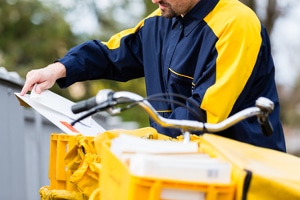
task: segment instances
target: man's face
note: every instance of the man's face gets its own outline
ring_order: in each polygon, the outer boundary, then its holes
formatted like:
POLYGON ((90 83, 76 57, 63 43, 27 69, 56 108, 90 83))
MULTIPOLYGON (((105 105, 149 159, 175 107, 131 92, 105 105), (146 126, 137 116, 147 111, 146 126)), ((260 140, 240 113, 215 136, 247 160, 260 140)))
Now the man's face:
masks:
POLYGON ((177 16, 181 15, 183 16, 195 6, 200 0, 152 0, 153 3, 158 5, 162 12, 162 16, 168 18, 176 17, 177 16))

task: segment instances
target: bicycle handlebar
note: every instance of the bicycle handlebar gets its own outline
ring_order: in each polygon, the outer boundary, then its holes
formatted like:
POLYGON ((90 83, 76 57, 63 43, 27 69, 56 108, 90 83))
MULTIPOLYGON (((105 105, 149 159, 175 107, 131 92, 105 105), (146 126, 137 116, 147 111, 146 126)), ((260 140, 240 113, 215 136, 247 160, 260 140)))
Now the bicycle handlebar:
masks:
MULTIPOLYGON (((111 90, 100 90, 95 97, 82 101, 73 105, 72 110, 75 114, 89 109, 91 114, 101 111, 105 111, 112 115, 119 114, 121 113, 121 109, 115 107, 116 105, 130 102, 138 104, 153 120, 161 126, 167 128, 175 128, 183 130, 184 132, 193 131, 203 131, 212 133, 221 131, 226 129, 241 121, 250 117, 257 116, 259 124, 260 124, 263 134, 267 136, 271 135, 273 131, 273 128, 268 118, 269 113, 273 111, 274 107, 274 103, 270 100, 264 97, 258 98, 254 107, 247 108, 237 113, 218 123, 214 124, 207 123, 196 121, 188 120, 184 120, 170 119, 160 116, 157 112, 148 101, 139 95, 131 92, 126 91, 114 92, 111 90)), ((78 119, 71 124, 74 124, 82 119, 78 119)))
POLYGON ((109 99, 107 99, 110 93, 112 93, 112 90, 106 89, 104 90, 100 90, 95 97, 90 98, 86 100, 81 101, 75 104, 71 107, 72 112, 75 114, 88 110, 95 107, 100 104, 103 103, 104 103, 109 99))

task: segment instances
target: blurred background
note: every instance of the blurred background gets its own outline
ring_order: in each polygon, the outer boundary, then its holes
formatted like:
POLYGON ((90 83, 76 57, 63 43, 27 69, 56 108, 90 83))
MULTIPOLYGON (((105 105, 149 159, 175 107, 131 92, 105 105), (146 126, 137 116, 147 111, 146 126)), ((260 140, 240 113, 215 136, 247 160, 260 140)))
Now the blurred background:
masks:
MULTIPOLYGON (((75 45, 90 39, 108 40, 112 34, 135 25, 138 21, 158 7, 149 0, 53 0, 1 0, 0 5, 0 66, 5 67, 7 71, 16 71, 23 79, 29 70, 43 67, 65 54, 67 50, 75 45)), ((296 0, 241 0, 256 12, 269 31, 276 68, 276 79, 280 96, 282 110, 281 117, 287 138, 288 150, 294 154, 299 155, 298 142, 298 129, 300 117, 300 95, 297 91, 300 86, 298 79, 300 67, 300 63, 297 59, 300 52, 300 15, 298 11, 300 7, 300 2, 296 0)), ((51 90, 74 101, 85 99, 95 95, 99 89, 110 88, 117 91, 122 90, 129 90, 145 96, 145 90, 142 78, 123 83, 104 80, 90 81, 75 84, 67 89, 60 89, 56 86, 51 90)), ((148 116, 143 112, 137 112, 133 109, 125 112, 120 116, 126 121, 133 121, 138 122, 139 126, 148 126, 148 116)))
MULTIPOLYGON (((44 67, 58 58, 63 56, 71 47, 90 39, 108 40, 112 34, 133 26, 140 20, 158 7, 148 0, 22 0, 0 0, 0 71, 12 72, 20 77, 17 81, 6 80, 6 78, 0 78, 7 85, 7 89, 0 93, 2 102, 0 119, 1 127, 5 127, 10 122, 7 117, 8 113, 15 109, 15 114, 25 111, 19 110, 17 101, 8 100, 3 103, 6 96, 12 96, 11 84, 18 86, 12 89, 16 91, 20 90, 27 72, 32 69, 44 67)), ((241 0, 255 11, 267 29, 270 35, 274 60, 276 67, 276 78, 281 104, 281 117, 284 127, 288 152, 300 157, 300 92, 299 76, 300 64, 298 60, 300 52, 300 0, 241 0)), ((14 129, 17 122, 24 125, 22 120, 18 121, 10 126, 10 131, 17 135, 13 139, 4 140, 9 137, 1 131, 0 150, 6 153, 0 168, 1 177, 6 174, 8 178, 0 183, 0 190, 12 189, 11 185, 7 184, 9 180, 18 180, 23 173, 28 175, 18 185, 17 181, 11 181, 15 188, 20 189, 19 185, 27 185, 22 191, 29 197, 24 199, 38 199, 38 188, 47 181, 47 167, 48 151, 41 151, 41 146, 48 150, 49 146, 43 146, 39 141, 49 142, 49 135, 53 129, 45 122, 34 114, 27 114, 26 110, 25 115, 28 123, 39 120, 43 125, 34 122, 32 126, 39 131, 48 132, 43 136, 36 135, 30 136, 34 129, 27 128, 22 133, 14 129), (32 153, 26 153, 24 158, 18 157, 19 153, 14 146, 32 153), (11 155, 15 155, 15 160, 9 164, 5 165, 12 157, 11 155), (40 176, 32 177, 33 171, 39 171, 40 176), (37 191, 31 191, 28 185, 35 187, 37 191), (9 145, 15 150, 7 149, 5 145, 9 145), (28 141, 24 143, 19 142, 23 139, 28 141), (4 170, 10 170, 12 176, 4 170), (23 136, 29 134, 29 139, 23 136), (35 157, 33 161, 29 156, 35 157), (20 164, 20 168, 14 167, 20 164), (28 115, 33 116, 34 120, 28 115), (25 167, 21 166, 22 162, 25 167)), ((145 96, 144 79, 137 79, 124 83, 120 83, 106 80, 88 81, 81 83, 77 83, 66 89, 60 89, 56 86, 50 90, 74 101, 79 101, 94 96, 101 89, 110 88, 116 91, 127 90, 145 96)), ((134 122, 136 127, 148 126, 148 116, 143 112, 139 112, 139 108, 134 108, 125 112, 120 116, 124 122, 134 122)), ((16 196, 5 196, 0 192, 1 199, 21 199, 16 196)), ((10 116, 16 120, 15 116, 10 116)))
MULTIPOLYGON (((1 0, 0 5, 0 66, 4 67, 9 71, 15 71, 23 78, 29 70, 43 67, 65 54, 67 50, 75 45, 90 39, 108 40, 112 34, 134 25, 157 7, 149 0, 88 0, 84 1, 78 0, 1 0)), ((298 79, 300 64, 297 59, 300 52, 300 41, 299 37, 300 31, 300 16, 299 12, 300 4, 299 0, 241 0, 254 10, 267 28, 270 34, 276 68, 276 77, 282 108, 281 117, 284 124, 290 151, 299 155, 299 149, 296 141, 300 117, 300 95, 297 91, 300 86, 298 79)), ((95 95, 99 89, 110 88, 117 91, 122 90, 129 90, 145 96, 143 79, 138 79, 125 83, 121 83, 104 80, 83 82, 75 84, 67 89, 58 89, 57 86, 51 90, 74 101, 78 101, 95 95)), ((134 112, 135 108, 122 114, 122 118, 126 121, 136 121, 141 126, 148 126, 148 117, 142 112, 134 112)))

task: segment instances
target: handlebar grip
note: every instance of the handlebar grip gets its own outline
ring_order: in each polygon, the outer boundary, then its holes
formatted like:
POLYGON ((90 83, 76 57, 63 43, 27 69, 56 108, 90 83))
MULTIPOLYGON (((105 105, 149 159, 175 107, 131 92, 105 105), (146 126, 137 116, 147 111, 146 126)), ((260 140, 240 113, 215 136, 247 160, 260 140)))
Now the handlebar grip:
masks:
POLYGON ((85 100, 79 102, 75 104, 71 107, 72 112, 75 114, 88 110, 91 108, 95 107, 97 104, 96 97, 92 97, 92 98, 85 100))
POLYGON ((273 134, 273 129, 272 125, 267 117, 266 119, 262 120, 258 119, 260 120, 258 120, 262 131, 265 136, 269 136, 273 134))

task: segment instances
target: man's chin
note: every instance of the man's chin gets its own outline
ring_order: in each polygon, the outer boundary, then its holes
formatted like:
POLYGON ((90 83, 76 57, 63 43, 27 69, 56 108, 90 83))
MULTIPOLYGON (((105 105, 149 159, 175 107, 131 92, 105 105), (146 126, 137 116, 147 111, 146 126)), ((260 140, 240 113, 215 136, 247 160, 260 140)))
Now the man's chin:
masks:
POLYGON ((177 16, 173 13, 171 12, 170 12, 165 9, 161 9, 161 15, 166 18, 172 18, 177 16))

